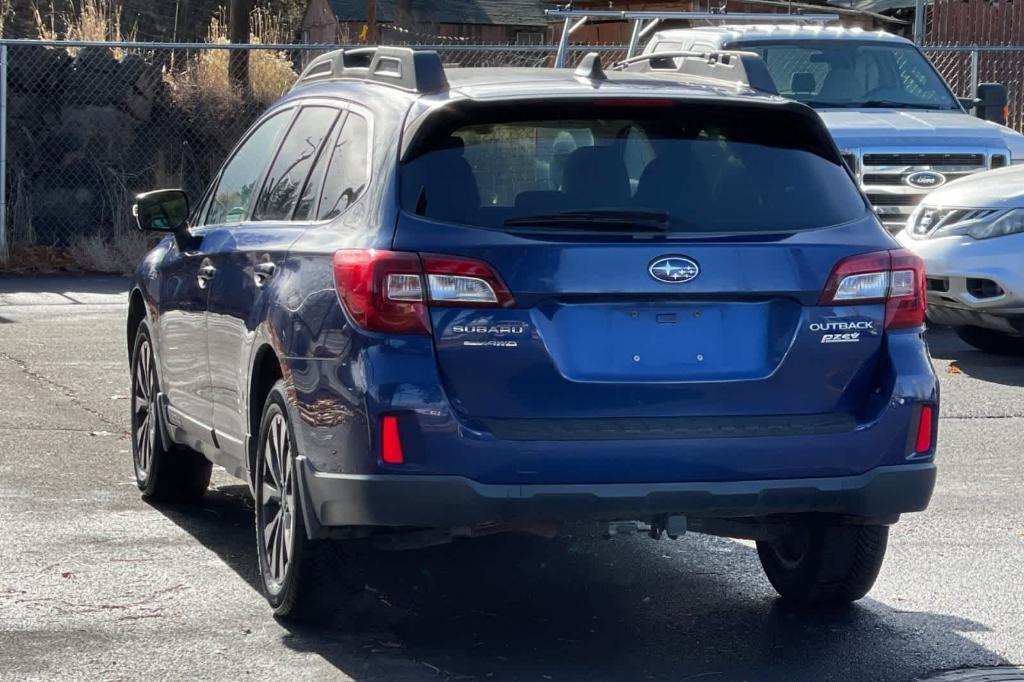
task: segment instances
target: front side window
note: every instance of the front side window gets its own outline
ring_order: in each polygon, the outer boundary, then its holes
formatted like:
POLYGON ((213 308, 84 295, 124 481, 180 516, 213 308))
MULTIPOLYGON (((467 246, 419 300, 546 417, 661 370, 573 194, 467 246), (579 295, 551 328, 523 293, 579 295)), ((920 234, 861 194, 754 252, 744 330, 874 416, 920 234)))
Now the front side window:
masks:
POLYGON ((268 174, 252 219, 259 221, 290 220, 308 174, 326 138, 330 132, 339 112, 334 108, 314 106, 302 108, 281 145, 280 150, 268 174))
POLYGON ((401 206, 408 212, 434 220, 503 230, 552 229, 629 232, 707 233, 793 231, 843 223, 866 214, 866 206, 822 126, 809 125, 806 117, 789 111, 671 104, 635 108, 585 105, 541 106, 533 120, 523 106, 508 120, 488 120, 465 124, 467 116, 452 116, 450 128, 440 124, 432 129, 427 140, 414 144, 400 170, 401 206))
POLYGON ((753 51, 762 57, 780 93, 785 96, 819 108, 862 108, 881 107, 935 109, 959 109, 958 105, 937 73, 924 56, 912 45, 871 41, 834 40, 828 41, 803 40, 785 43, 768 41, 736 44, 729 48, 753 51))
POLYGON ((258 184, 275 150, 278 137, 294 112, 290 110, 275 114, 261 123, 246 140, 223 169, 203 222, 208 225, 226 225, 237 224, 244 220, 252 199, 258 188, 258 184))

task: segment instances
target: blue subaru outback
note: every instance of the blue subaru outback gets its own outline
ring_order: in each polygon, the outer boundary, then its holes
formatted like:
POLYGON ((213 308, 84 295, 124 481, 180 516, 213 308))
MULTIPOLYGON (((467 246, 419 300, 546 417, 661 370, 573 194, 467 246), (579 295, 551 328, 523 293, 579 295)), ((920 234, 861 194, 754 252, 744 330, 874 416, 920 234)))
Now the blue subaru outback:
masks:
POLYGON ((212 461, 250 484, 253 493, 261 586, 276 614, 300 616, 319 602, 341 540, 402 549, 499 532, 557 533, 564 523, 584 521, 672 536, 688 531, 755 540, 766 575, 783 598, 804 603, 849 602, 865 596, 879 572, 891 523, 928 505, 934 484, 938 389, 924 339, 925 288, 922 262, 892 241, 862 196, 820 119, 809 107, 778 97, 759 58, 746 52, 644 56, 606 70, 592 54, 576 69, 445 69, 435 53, 383 47, 331 53, 312 61, 293 89, 251 127, 196 205, 177 189, 141 194, 134 208, 140 227, 169 234, 139 265, 130 299, 127 339, 131 357, 133 458, 139 488, 150 500, 193 501, 208 487, 212 461))

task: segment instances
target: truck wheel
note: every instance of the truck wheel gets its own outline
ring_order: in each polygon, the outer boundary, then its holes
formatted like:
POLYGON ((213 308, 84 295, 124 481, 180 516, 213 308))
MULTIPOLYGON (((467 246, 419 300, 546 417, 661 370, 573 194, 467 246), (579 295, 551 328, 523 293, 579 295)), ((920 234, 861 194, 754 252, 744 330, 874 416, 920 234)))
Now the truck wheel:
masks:
POLYGON ((156 359, 147 323, 142 321, 136 335, 131 364, 131 432, 133 463, 137 485, 145 499, 163 502, 194 502, 203 496, 209 485, 213 465, 199 453, 186 447, 172 444, 166 448, 160 434, 160 417, 156 399, 159 388, 156 359))
POLYGON ((829 525, 808 523, 798 528, 788 535, 775 541, 757 543, 758 554, 763 568, 770 582, 783 599, 802 604, 841 604, 855 601, 865 596, 874 584, 882 564, 887 546, 888 526, 829 525))
POLYGON ((1001 355, 1024 355, 1024 337, 1013 336, 1009 334, 995 330, 973 326, 955 327, 956 333, 963 341, 976 348, 989 353, 1001 355))
POLYGON ((275 615, 302 620, 309 620, 321 615, 326 595, 331 593, 335 574, 340 568, 335 560, 337 541, 309 539, 306 534, 298 485, 295 438, 286 408, 284 382, 279 380, 272 388, 265 404, 260 425, 254 487, 256 534, 261 588, 275 615))

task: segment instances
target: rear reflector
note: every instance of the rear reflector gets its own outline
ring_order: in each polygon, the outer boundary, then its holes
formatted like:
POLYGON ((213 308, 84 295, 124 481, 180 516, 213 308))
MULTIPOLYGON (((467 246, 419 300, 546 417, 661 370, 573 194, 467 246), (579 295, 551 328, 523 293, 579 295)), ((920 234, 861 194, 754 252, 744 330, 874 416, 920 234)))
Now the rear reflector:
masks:
POLYGON ((393 416, 383 416, 382 421, 381 455, 383 462, 391 464, 403 464, 404 458, 398 428, 397 417, 393 416))
POLYGON ((349 315, 358 326, 369 331, 391 333, 430 334, 430 327, 427 306, 466 307, 506 307, 514 304, 514 299, 496 272, 487 264, 477 260, 440 255, 360 249, 337 251, 334 256, 334 275, 339 297, 349 315))
POLYGON ((934 420, 934 408, 929 405, 925 405, 921 409, 919 418, 915 449, 915 454, 921 454, 929 452, 932 448, 933 418, 934 420))
POLYGON ((819 305, 854 305, 880 303, 886 303, 885 329, 895 329, 919 327, 924 324, 926 305, 926 292, 923 260, 903 249, 863 254, 844 259, 836 265, 819 299, 819 305))

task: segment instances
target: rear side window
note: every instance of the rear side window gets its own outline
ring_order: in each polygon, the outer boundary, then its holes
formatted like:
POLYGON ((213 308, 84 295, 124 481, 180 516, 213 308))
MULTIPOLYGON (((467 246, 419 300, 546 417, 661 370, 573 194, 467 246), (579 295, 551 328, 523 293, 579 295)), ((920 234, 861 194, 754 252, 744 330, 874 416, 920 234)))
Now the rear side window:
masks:
POLYGON ((362 195, 367 185, 369 177, 369 128, 367 120, 358 114, 350 113, 346 118, 330 152, 325 181, 317 215, 320 220, 331 219, 341 214, 362 195))
MULTIPOLYGON (((401 186, 403 209, 431 219, 497 229, 529 227, 530 217, 544 217, 537 223, 551 225, 553 216, 598 212, 616 219, 628 229, 630 214, 653 218, 668 232, 784 232, 841 224, 865 214, 866 206, 822 126, 801 113, 779 109, 714 106, 677 106, 669 103, 659 107, 579 107, 577 116, 551 117, 551 106, 538 107, 537 119, 520 110, 516 119, 466 122, 466 116, 452 117, 452 125, 434 125, 425 143, 412 147, 402 168, 401 186)), ((571 113, 572 105, 558 108, 558 112, 571 113)))
POLYGON ((301 110, 281 145, 280 150, 269 172, 252 218, 257 221, 280 220, 290 220, 307 175, 338 114, 338 110, 327 107, 306 107, 301 110))

